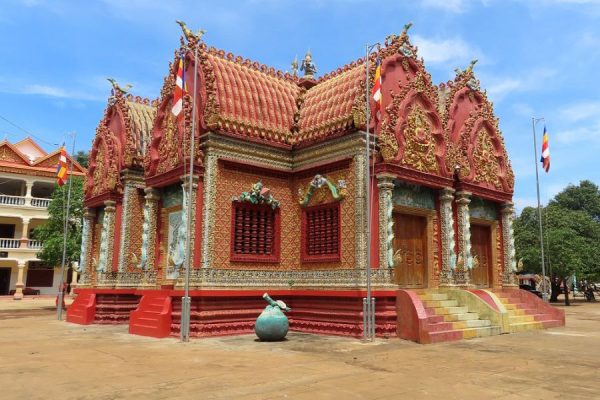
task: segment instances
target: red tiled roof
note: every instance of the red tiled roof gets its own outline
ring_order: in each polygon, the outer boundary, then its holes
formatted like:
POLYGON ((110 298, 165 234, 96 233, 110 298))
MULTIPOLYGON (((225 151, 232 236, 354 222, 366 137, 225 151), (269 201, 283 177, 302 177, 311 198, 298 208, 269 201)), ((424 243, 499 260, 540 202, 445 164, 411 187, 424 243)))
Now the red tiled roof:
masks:
POLYGON ((257 65, 248 65, 215 54, 207 53, 207 57, 215 77, 216 97, 219 108, 218 118, 217 122, 219 130, 238 135, 253 137, 281 143, 289 143, 295 114, 297 110, 296 100, 301 90, 294 80, 268 73, 258 70, 257 65))
POLYGON ((353 115, 352 110, 357 97, 360 93, 360 88, 365 75, 365 64, 358 64, 328 79, 323 79, 305 93, 302 106, 300 111, 299 132, 295 141, 315 140, 337 132, 343 131, 353 126, 353 115))

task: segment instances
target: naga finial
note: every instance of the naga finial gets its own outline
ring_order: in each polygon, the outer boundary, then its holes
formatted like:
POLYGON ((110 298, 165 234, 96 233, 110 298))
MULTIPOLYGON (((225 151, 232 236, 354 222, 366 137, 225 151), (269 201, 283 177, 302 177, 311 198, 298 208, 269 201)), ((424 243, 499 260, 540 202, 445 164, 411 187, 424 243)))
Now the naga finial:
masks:
POLYGON ((471 64, 467 67, 466 72, 471 73, 472 73, 473 69, 473 68, 478 61, 478 59, 474 59, 469 63, 471 64))
POLYGON ((297 76, 298 66, 298 61, 297 54, 291 64, 292 72, 293 76, 297 76))
POLYGON ((408 31, 412 26, 413 24, 412 22, 408 22, 408 23, 404 25, 402 33, 402 35, 407 35, 408 31))
POLYGON ((107 79, 111 84, 113 88, 113 95, 117 95, 118 92, 122 95, 126 94, 132 86, 131 84, 127 83, 123 89, 118 83, 117 83, 115 79, 109 77, 107 79))
POLYGON ((317 70, 316 66, 312 60, 312 56, 310 50, 310 48, 306 53, 305 57, 302 62, 300 68, 301 71, 304 71, 304 77, 310 79, 312 79, 317 71, 317 70))
POLYGON ((206 32, 206 31, 202 29, 198 30, 199 31, 195 33, 187 27, 187 26, 184 21, 178 20, 174 21, 178 24, 179 24, 186 39, 189 42, 197 43, 201 41, 202 37, 206 32))

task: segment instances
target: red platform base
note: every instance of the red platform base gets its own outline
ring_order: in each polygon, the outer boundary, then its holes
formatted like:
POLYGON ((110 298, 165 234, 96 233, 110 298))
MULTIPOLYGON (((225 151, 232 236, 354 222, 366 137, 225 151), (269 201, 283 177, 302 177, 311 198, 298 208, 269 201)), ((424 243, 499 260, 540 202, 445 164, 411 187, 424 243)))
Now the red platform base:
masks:
POLYGON ((96 310, 96 294, 92 292, 82 292, 76 297, 72 304, 68 307, 66 319, 69 322, 84 325, 92 324, 94 322, 96 310))

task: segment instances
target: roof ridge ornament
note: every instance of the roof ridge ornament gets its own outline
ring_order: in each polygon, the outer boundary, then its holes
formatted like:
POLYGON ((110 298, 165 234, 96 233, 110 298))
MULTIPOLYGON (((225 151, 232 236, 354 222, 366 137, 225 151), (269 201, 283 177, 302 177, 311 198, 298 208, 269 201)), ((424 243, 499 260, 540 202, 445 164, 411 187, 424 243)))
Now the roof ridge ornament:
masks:
POLYGON ((197 44, 201 42, 202 41, 202 37, 206 32, 205 30, 201 29, 200 29, 195 33, 187 27, 186 23, 180 20, 176 20, 175 22, 180 25, 181 28, 184 36, 189 44, 197 44))
POLYGON ((111 83, 112 87, 111 91, 111 95, 109 98, 109 102, 112 106, 117 100, 117 99, 122 97, 126 95, 128 92, 133 86, 132 84, 126 84, 125 87, 121 87, 114 78, 108 77, 107 80, 111 83))
POLYGON ((306 54, 303 60, 302 61, 300 68, 301 71, 305 71, 303 77, 307 79, 314 79, 314 74, 318 73, 317 72, 317 68, 315 64, 312 59, 312 55, 310 51, 310 49, 308 49, 306 54))

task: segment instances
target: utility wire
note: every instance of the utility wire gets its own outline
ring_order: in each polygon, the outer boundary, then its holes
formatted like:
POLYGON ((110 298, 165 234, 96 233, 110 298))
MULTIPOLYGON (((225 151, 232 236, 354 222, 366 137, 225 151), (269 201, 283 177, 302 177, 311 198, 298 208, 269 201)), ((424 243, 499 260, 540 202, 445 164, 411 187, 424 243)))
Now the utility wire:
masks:
POLYGON ((5 121, 11 125, 24 132, 34 138, 48 145, 55 146, 59 146, 59 144, 57 143, 53 143, 49 142, 34 134, 28 130, 20 126, 4 117, 4 116, 0 115, 0 119, 4 120, 5 121))

